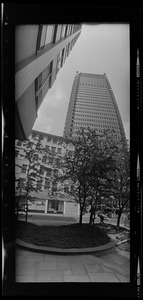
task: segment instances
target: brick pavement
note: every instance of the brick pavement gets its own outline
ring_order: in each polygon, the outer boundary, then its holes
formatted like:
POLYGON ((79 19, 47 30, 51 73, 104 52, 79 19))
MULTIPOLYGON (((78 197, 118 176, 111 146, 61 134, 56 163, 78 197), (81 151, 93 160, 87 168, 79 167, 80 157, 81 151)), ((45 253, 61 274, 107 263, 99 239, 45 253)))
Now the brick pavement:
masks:
POLYGON ((122 251, 121 252, 116 249, 113 253, 106 255, 98 257, 95 256, 94 253, 90 254, 70 255, 46 254, 38 253, 24 250, 17 248, 16 251, 16 266, 15 270, 16 276, 16 282, 130 282, 130 262, 129 257, 121 255, 122 251))

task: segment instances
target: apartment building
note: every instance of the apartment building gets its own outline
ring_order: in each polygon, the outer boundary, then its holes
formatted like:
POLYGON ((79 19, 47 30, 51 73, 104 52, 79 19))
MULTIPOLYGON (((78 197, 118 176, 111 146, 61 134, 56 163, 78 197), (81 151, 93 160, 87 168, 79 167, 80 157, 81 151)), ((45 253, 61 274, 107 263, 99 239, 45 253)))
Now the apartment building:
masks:
MULTIPOLYGON (((40 192, 31 191, 31 200, 29 200, 29 212, 57 213, 61 214, 70 215, 74 216, 79 215, 79 205, 75 203, 75 198, 68 196, 67 189, 69 188, 67 184, 62 185, 58 182, 53 184, 52 179, 52 174, 57 175, 63 170, 54 168, 54 159, 55 155, 60 160, 62 159, 62 155, 65 151, 64 144, 64 138, 59 136, 54 135, 41 132, 40 131, 32 130, 29 139, 31 142, 37 144, 39 139, 45 150, 49 150, 51 155, 48 155, 48 157, 42 153, 34 151, 33 161, 37 160, 40 164, 39 173, 40 171, 40 179, 36 179, 34 183, 35 188, 40 189, 40 192), (51 188, 53 192, 51 194, 51 188)), ((16 166, 15 171, 16 183, 16 187, 21 186, 26 184, 29 165, 29 161, 26 154, 26 146, 25 141, 19 140, 15 140, 15 162, 16 166)), ((69 151, 73 151, 73 146, 69 143, 68 147, 69 151)), ((21 195, 25 195, 25 189, 21 190, 21 195)))
POLYGON ((126 143, 126 139, 122 121, 116 100, 112 89, 106 74, 97 74, 81 73, 77 71, 73 84, 66 120, 64 130, 64 137, 73 138, 77 136, 77 131, 82 127, 86 128, 89 127, 92 129, 96 129, 99 134, 106 129, 114 129, 116 138, 119 138, 126 143))
POLYGON ((28 138, 37 117, 37 113, 40 106, 49 89, 52 87, 58 73, 63 66, 65 62, 81 33, 81 24, 41 24, 37 25, 20 25, 15 27, 15 138, 24 140, 28 138))

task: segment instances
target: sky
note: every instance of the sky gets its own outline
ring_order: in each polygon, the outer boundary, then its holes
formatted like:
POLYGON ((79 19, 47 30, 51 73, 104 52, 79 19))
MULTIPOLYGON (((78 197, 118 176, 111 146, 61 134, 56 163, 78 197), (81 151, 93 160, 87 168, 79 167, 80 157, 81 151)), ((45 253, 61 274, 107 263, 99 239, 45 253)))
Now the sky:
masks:
POLYGON ((73 81, 77 71, 82 72, 96 74, 101 74, 106 73, 108 78, 116 100, 121 116, 127 140, 130 140, 130 49, 129 26, 128 24, 106 24, 92 25, 87 23, 82 25, 82 28, 80 36, 72 49, 63 66, 58 73, 55 81, 52 87, 48 92, 43 101, 38 111, 38 116, 32 129, 60 136, 63 136, 63 134, 66 117, 73 81))

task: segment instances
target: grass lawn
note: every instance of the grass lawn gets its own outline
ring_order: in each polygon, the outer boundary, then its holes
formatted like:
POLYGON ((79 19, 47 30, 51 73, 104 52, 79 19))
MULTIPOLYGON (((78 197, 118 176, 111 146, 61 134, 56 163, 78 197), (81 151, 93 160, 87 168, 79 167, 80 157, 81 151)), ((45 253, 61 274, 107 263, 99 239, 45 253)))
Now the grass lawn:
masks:
POLYGON ((94 236, 93 233, 92 226, 88 224, 83 224, 80 228, 78 224, 74 224, 58 226, 40 226, 30 223, 22 221, 18 221, 16 224, 16 237, 26 242, 41 246, 60 248, 81 248, 94 247, 106 244, 106 243, 110 242, 110 238, 107 234, 105 229, 102 228, 102 225, 96 224, 94 226, 94 236))

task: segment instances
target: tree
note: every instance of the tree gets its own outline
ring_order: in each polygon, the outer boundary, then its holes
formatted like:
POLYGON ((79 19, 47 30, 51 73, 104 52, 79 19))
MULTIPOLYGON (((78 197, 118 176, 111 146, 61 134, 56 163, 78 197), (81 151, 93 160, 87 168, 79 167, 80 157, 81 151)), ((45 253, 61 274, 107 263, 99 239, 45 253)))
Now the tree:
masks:
MULTIPOLYGON (((23 195, 25 200, 25 210, 26 214, 25 216, 25 220, 27 223, 28 211, 28 201, 33 198, 31 198, 31 193, 34 191, 38 192, 41 190, 42 182, 42 178, 40 166, 41 165, 40 160, 40 156, 44 155, 48 156, 49 152, 48 150, 45 150, 40 140, 36 139, 37 140, 31 141, 32 140, 28 139, 24 141, 23 142, 23 146, 22 151, 23 149, 23 155, 21 152, 21 157, 25 158, 28 162, 27 167, 25 170, 26 173, 25 182, 21 187, 20 180, 22 179, 15 178, 18 183, 16 190, 18 198, 19 200, 21 197, 21 195, 23 195), (39 182, 39 187, 38 185, 39 182)), ((22 170, 22 167, 18 162, 16 159, 16 167, 18 167, 22 170)))
POLYGON ((120 219, 124 208, 127 204, 129 202, 130 196, 130 154, 128 148, 123 143, 118 146, 118 152, 116 156, 116 168, 115 172, 110 172, 110 174, 108 182, 107 189, 106 189, 109 196, 113 196, 116 200, 117 205, 118 209, 117 208, 118 213, 117 224, 117 232, 119 229, 120 223, 120 219))
MULTIPOLYGON (((102 187, 107 180, 108 171, 115 170, 114 154, 117 150, 115 143, 113 143, 111 138, 111 134, 104 132, 99 135, 96 131, 89 128, 86 131, 83 127, 78 133, 78 137, 72 141, 74 149, 69 156, 69 151, 66 147, 66 150, 64 166, 66 173, 64 177, 65 180, 70 179, 72 188, 70 192, 76 196, 76 200, 80 206, 80 213, 79 224, 82 225, 82 217, 84 212, 89 204, 91 207, 90 222, 92 222, 92 218, 95 213, 96 208, 97 200, 101 197, 102 187)), ((69 140, 67 140, 66 145, 69 145, 69 140)))

